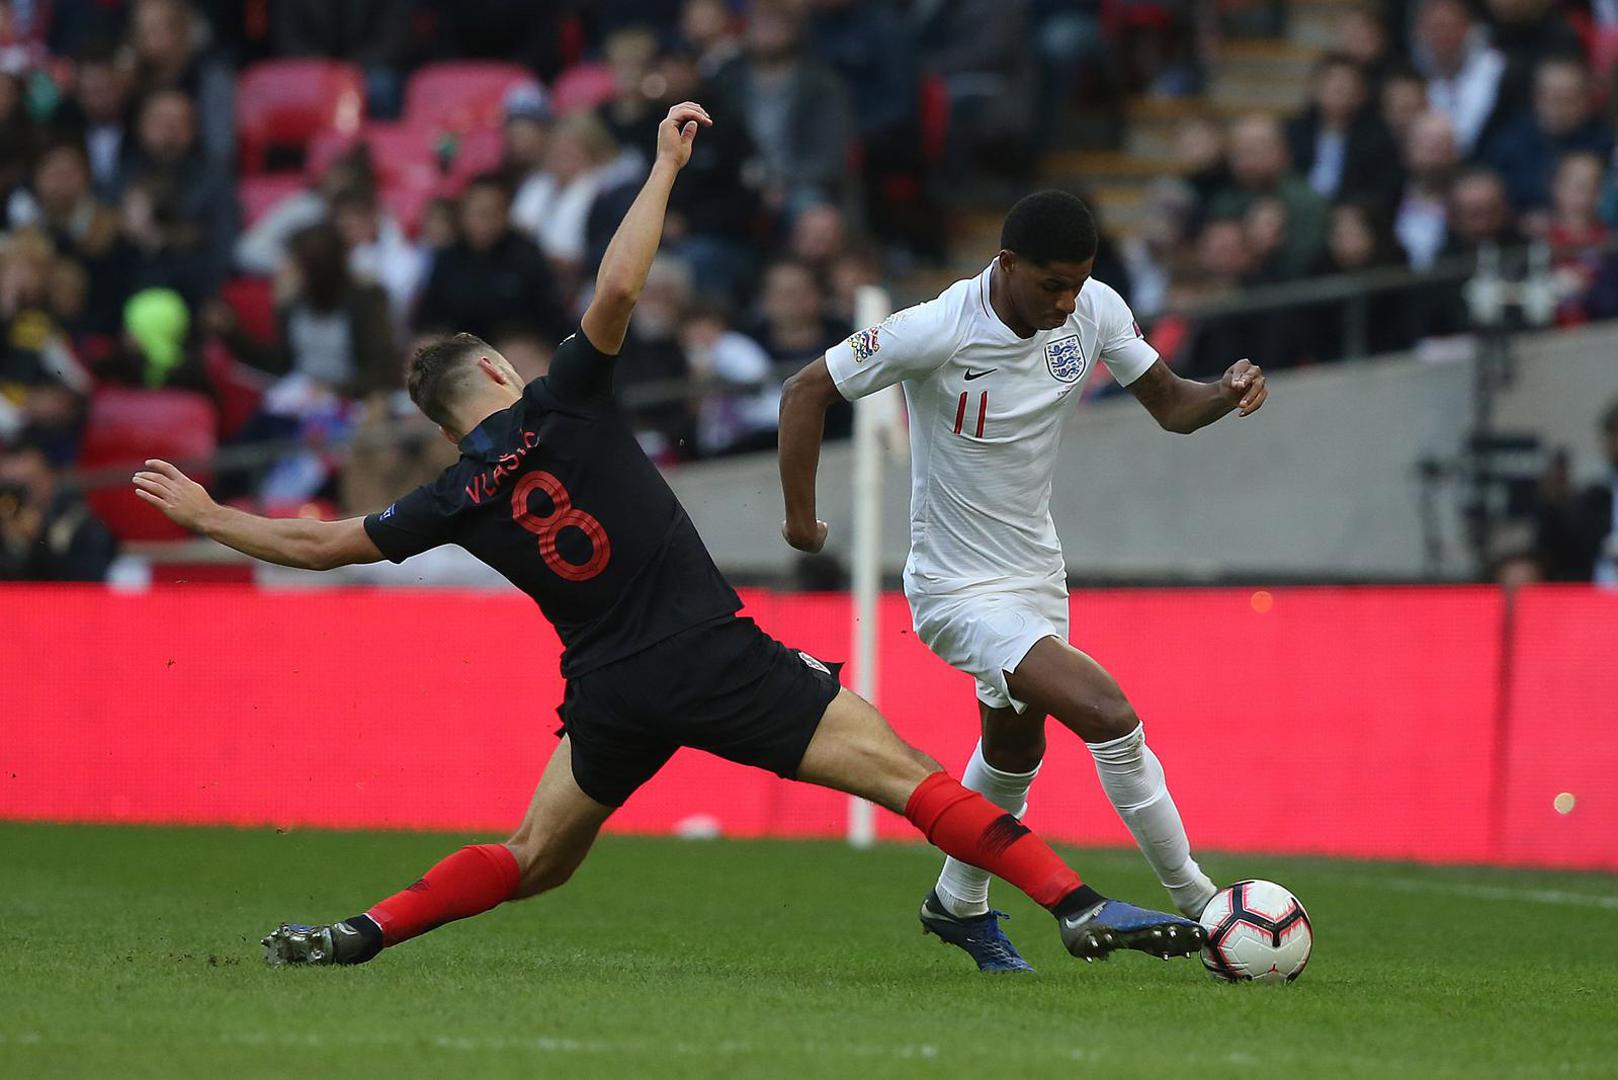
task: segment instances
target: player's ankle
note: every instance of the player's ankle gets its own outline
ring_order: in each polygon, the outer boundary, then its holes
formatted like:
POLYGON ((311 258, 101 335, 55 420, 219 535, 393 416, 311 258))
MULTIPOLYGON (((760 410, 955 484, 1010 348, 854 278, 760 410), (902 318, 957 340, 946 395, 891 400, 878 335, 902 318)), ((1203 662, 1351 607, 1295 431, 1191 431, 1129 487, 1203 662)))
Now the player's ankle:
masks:
POLYGON ((334 961, 339 964, 356 964, 368 962, 381 952, 385 944, 383 931, 378 923, 368 914, 360 914, 341 921, 333 926, 334 961), (345 929, 350 933, 343 933, 345 929))
POLYGON ((1107 898, 1089 886, 1081 884, 1067 894, 1050 909, 1053 915, 1060 918, 1085 912, 1105 902, 1107 898))
POLYGON ((971 918, 986 915, 990 911, 986 894, 980 898, 962 898, 955 895, 942 885, 935 889, 939 902, 947 913, 957 918, 971 918))

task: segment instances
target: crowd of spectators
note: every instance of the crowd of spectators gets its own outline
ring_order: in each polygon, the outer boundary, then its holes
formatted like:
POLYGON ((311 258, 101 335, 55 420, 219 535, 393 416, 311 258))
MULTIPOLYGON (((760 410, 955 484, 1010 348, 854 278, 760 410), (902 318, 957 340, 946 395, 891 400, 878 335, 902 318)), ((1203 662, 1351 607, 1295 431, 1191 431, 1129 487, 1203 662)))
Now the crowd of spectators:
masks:
MULTIPOLYGON (((1563 325, 1618 315, 1618 261, 1609 250, 1618 213, 1611 73, 1598 75, 1587 42, 1618 36, 1618 10, 1576 11, 1550 0, 1416 0, 1409 5, 1350 7, 1339 16, 1335 44, 1314 69, 1307 107, 1289 119, 1258 113, 1225 122, 1199 114, 1184 120, 1177 140, 1188 174, 1155 182, 1147 194, 1146 227, 1122 249, 1136 312, 1144 318, 1250 287, 1327 274, 1393 267, 1425 272, 1461 261, 1489 243, 1507 249, 1540 240, 1548 245, 1560 299, 1555 319, 1563 325)), ((1184 332, 1177 359, 1183 370, 1203 376, 1223 369, 1233 354, 1261 357, 1272 367, 1338 359, 1349 345, 1342 302, 1277 318, 1270 313, 1205 318, 1184 332)), ((1364 344, 1377 353, 1463 332, 1470 324, 1459 280, 1372 294, 1362 303, 1364 344)))
MULTIPOLYGON (((672 198, 665 240, 619 366, 646 448, 663 464, 772 446, 778 365, 809 359, 848 331, 855 291, 890 269, 944 253, 936 193, 997 164, 1013 175, 1033 161, 1032 87, 1023 41, 1042 5, 832 0, 615 0, 519 4, 482 0, 0 0, 0 443, 19 476, 0 513, 37 527, 72 490, 33 482, 33 470, 80 467, 99 391, 114 388, 201 394, 218 406, 220 445, 263 445, 265 468, 227 468, 214 479, 222 495, 270 512, 374 510, 440 465, 448 451, 425 426, 404 441, 381 434, 413 423, 401 389, 403 363, 416 341, 459 329, 485 336, 532 376, 544 372, 551 346, 574 326, 609 238, 647 172, 657 124, 671 103, 698 98, 722 121, 704 135, 672 198), (237 89, 256 64, 317 57, 357 69, 364 95, 360 123, 289 146, 248 145, 237 89), (518 72, 487 117, 424 128, 410 112, 412 76, 441 61, 488 61, 518 72), (710 387, 707 396, 669 397, 693 377, 710 387), (399 199, 401 174, 415 168, 413 198, 399 199)), ((97 576, 96 560, 75 556, 61 572, 97 576)))
MULTIPOLYGON (((23 525, 64 541, 53 576, 95 576, 111 548, 68 486, 39 478, 76 465, 102 387, 201 394, 219 411, 219 444, 262 445, 266 468, 227 468, 213 479, 221 495, 268 512, 370 512, 436 471, 454 450, 414 414, 401 389, 403 362, 418 341, 460 329, 484 335, 529 377, 544 373, 552 344, 574 326, 609 238, 644 177, 657 123, 671 103, 694 97, 721 121, 703 134, 672 198, 665 237, 618 367, 646 449, 663 464, 772 447, 780 369, 811 359, 849 331, 857 289, 945 253, 944 203, 994 176, 1024 188, 1066 101, 1113 101, 1121 89, 1172 96, 1200 92, 1206 55, 1195 4, 1102 6, 1061 0, 557 0, 0 0, 0 444, 9 470, 0 528, 15 551, 23 525), (359 71, 364 114, 348 133, 266 148, 240 139, 238 86, 261 61, 321 57, 359 71), (452 59, 519 65, 488 117, 424 129, 411 117, 413 77, 452 59)), ((1535 236, 1555 246, 1563 323, 1618 313, 1618 263, 1600 253, 1618 209, 1612 133, 1580 35, 1553 0, 1421 0, 1409 8, 1349 9, 1302 116, 1187 120, 1180 146, 1193 171, 1153 183, 1144 232, 1105 254, 1105 276, 1128 294, 1142 318, 1259 283, 1386 266, 1430 267, 1446 255, 1535 236)), ((1340 355, 1339 311, 1291 319, 1213 318, 1196 323, 1175 360, 1198 375, 1250 354, 1276 366, 1340 355)), ((1388 350, 1465 325, 1458 291, 1375 295, 1367 343, 1388 350)), ((1219 4, 1232 31, 1279 32, 1282 4, 1219 4)))

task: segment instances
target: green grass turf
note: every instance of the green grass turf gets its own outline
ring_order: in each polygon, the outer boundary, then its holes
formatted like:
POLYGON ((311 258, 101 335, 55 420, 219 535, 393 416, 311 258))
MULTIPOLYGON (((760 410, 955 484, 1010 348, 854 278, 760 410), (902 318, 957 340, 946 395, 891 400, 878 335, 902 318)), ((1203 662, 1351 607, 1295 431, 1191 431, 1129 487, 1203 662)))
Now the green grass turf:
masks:
MULTIPOLYGON (((263 969, 256 939, 279 920, 342 918, 407 882, 464 838, 436 835, 64 827, 0 824, 0 1077, 538 1077, 847 1077, 1596 1076, 1618 1076, 1618 881, 1605 877, 1225 856, 1208 859, 1216 877, 1265 876, 1287 883, 1308 904, 1319 938, 1306 976, 1292 987, 1215 985, 1193 959, 1169 963, 1132 953, 1089 967, 1067 958, 1046 915, 1002 885, 995 900, 1016 915, 1009 928, 1039 976, 980 977, 961 955, 921 936, 913 914, 936 869, 933 853, 916 845, 855 852, 831 843, 708 842, 607 838, 565 890, 443 929, 356 969, 263 969)), ((1162 899, 1133 851, 1081 851, 1074 861, 1102 890, 1152 903, 1162 899)))

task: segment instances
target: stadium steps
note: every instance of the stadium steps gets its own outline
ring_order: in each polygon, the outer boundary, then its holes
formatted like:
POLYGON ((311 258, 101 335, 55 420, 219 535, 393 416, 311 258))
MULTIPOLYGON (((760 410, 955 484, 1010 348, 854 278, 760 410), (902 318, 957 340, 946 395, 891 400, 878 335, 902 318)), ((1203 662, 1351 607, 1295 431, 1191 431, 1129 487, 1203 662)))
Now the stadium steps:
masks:
MULTIPOLYGON (((1185 121, 1204 117, 1224 122, 1257 112, 1284 118, 1298 112, 1306 102, 1311 74, 1327 42, 1289 32, 1288 38, 1234 38, 1221 42, 1209 68, 1206 93, 1196 98, 1137 98, 1126 103, 1123 147, 1115 152, 1089 149, 1057 152, 1046 158, 1044 175, 1051 183, 1088 192, 1104 227, 1118 238, 1138 232, 1146 212, 1143 193, 1154 178, 1181 172, 1178 132, 1185 121)), ((1294 11, 1307 11, 1315 26, 1333 26, 1345 0, 1292 0, 1294 11)))
MULTIPOLYGON (((1139 233, 1147 212, 1144 193, 1155 178, 1184 172, 1179 143, 1179 127, 1190 119, 1209 118, 1222 123, 1254 112, 1287 118, 1303 108, 1315 64, 1334 39, 1335 22, 1353 0, 1289 0, 1288 36, 1273 38, 1232 38, 1222 41, 1208 68, 1206 93, 1194 98, 1136 98, 1124 103, 1119 148, 1105 150, 1092 141, 1051 151, 1044 160, 1040 175, 1043 183, 1085 193, 1105 229, 1117 239, 1139 233)), ((998 248, 1003 209, 958 213, 954 218, 952 257, 946 268, 919 271, 909 276, 899 290, 911 297, 931 296, 960 276, 977 273, 986 254, 998 248)))
POLYGON ((1334 46, 1337 42, 1336 25, 1342 14, 1354 6, 1359 0, 1288 0, 1288 13, 1287 28, 1288 40, 1295 44, 1325 49, 1334 46))

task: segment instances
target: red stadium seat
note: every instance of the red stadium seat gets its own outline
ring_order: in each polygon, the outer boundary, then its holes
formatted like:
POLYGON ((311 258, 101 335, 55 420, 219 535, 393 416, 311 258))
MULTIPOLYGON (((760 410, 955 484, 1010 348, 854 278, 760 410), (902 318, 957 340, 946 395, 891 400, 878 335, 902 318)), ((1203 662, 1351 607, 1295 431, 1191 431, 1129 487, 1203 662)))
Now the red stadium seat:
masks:
POLYGON ((305 182, 302 176, 294 172, 244 176, 237 186, 237 195, 246 227, 252 227, 273 207, 287 197, 304 189, 305 182))
POLYGON ((498 126, 501 122, 505 94, 512 85, 536 81, 531 71, 519 65, 494 61, 448 62, 425 64, 411 76, 406 89, 404 118, 411 127, 463 133, 482 127, 498 126))
POLYGON ((364 118, 364 87, 361 72, 355 65, 319 59, 272 60, 248 67, 238 79, 236 101, 237 133, 243 171, 250 175, 264 171, 267 149, 272 146, 304 147, 317 133, 327 129, 345 133, 357 131, 364 118))
MULTIPOLYGON (((178 390, 145 390, 111 387, 98 390, 90 399, 79 463, 86 470, 134 467, 147 458, 158 457, 173 461, 212 457, 217 447, 218 416, 213 404, 204 395, 178 390)), ((131 485, 121 482, 89 492, 86 499, 94 513, 123 541, 185 539, 189 534, 134 494, 131 485)), ((205 484, 211 476, 193 473, 194 477, 205 484)))
POLYGON ((311 180, 316 180, 341 156, 361 142, 368 146, 379 186, 384 188, 397 185, 426 186, 436 183, 441 172, 436 145, 438 134, 423 127, 393 123, 373 123, 352 134, 325 133, 311 143, 306 161, 306 172, 311 180))
POLYGON ((416 236, 428 205, 440 192, 440 185, 437 181, 424 185, 401 181, 383 186, 379 194, 382 204, 404 232, 411 237, 416 236))
POLYGON ((258 411, 264 394, 272 380, 269 376, 240 362, 222 342, 215 340, 205 344, 202 354, 204 372, 219 407, 219 435, 228 440, 239 434, 258 411))
POLYGON ((616 92, 616 81, 610 68, 603 64, 582 64, 566 70, 559 76, 552 90, 552 105, 560 115, 592 110, 611 100, 616 92))
POLYGON ((1592 66, 1597 75, 1605 78, 1613 69, 1618 68, 1618 27, 1607 26, 1594 31, 1591 44, 1591 54, 1592 66))
POLYGON ((279 335, 272 282, 266 278, 241 277, 225 280, 220 287, 220 299, 231 308, 241 328, 248 336, 261 343, 273 342, 279 335))

